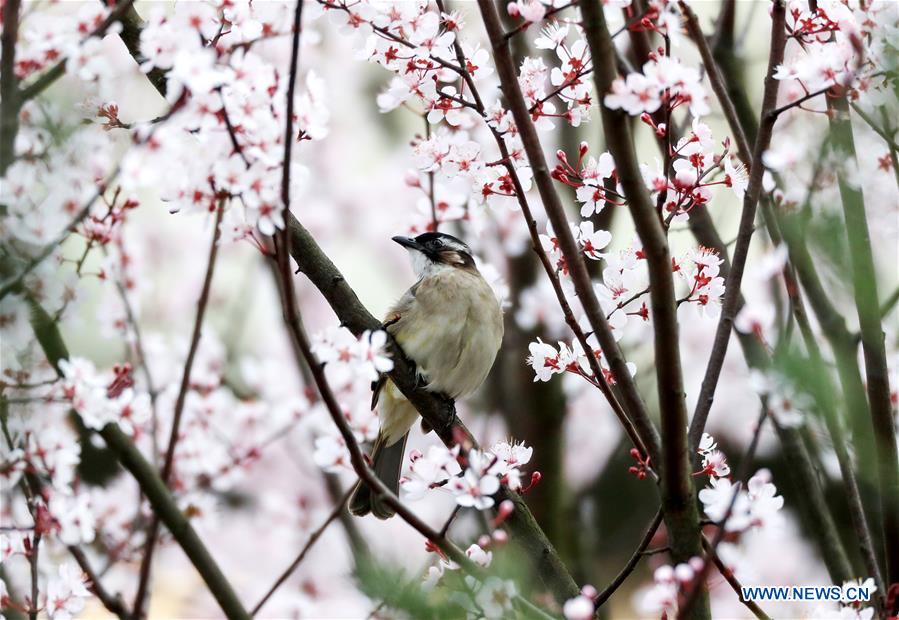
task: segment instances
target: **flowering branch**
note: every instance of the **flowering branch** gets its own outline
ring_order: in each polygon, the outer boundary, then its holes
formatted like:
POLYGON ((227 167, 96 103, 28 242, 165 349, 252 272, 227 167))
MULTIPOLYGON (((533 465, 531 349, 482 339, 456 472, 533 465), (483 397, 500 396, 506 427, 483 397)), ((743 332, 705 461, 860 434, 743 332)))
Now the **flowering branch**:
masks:
MULTIPOLYGON (((753 140, 757 139, 758 128, 738 79, 724 82, 718 63, 732 60, 732 11, 725 11, 716 39, 715 51, 711 54, 695 16, 688 6, 683 6, 687 29, 698 48, 709 73, 710 81, 737 143, 739 154, 745 165, 751 165, 747 135, 753 140)), ((786 233, 781 238, 781 228, 768 203, 769 197, 762 196, 767 231, 776 246, 785 240, 805 290, 819 314, 819 320, 834 345, 844 389, 852 402, 859 402, 861 387, 857 366, 853 377, 851 366, 855 355, 849 351, 840 353, 849 346, 849 335, 842 318, 834 308, 821 287, 814 266, 801 243, 786 233)), ((835 581, 848 578, 848 561, 840 543, 833 518, 825 501, 818 476, 796 429, 778 424, 774 425, 789 458, 795 465, 791 469, 799 484, 808 491, 810 503, 819 507, 814 511, 813 526, 828 567, 835 581), (799 451, 790 450, 787 446, 801 446, 799 451)), ((727 252, 706 211, 697 211, 690 220, 690 227, 701 243, 717 249, 724 258, 720 272, 730 282, 730 262, 727 258, 727 252)), ((737 333, 748 366, 762 370, 771 366, 770 355, 751 334, 737 333)), ((793 263, 784 267, 785 286, 793 299, 792 307, 797 320, 801 322, 802 304, 793 274, 793 263)), ((861 511, 861 503, 850 467, 848 479, 844 474, 851 512, 861 511)), ((691 446, 698 446, 708 414, 707 410, 704 415, 694 415, 690 427, 691 446)), ((863 517, 860 523, 854 520, 862 549, 868 536, 863 517)), ((738 291, 734 313, 738 312, 744 305, 742 294, 738 291)), ((841 443, 840 434, 832 433, 835 443, 841 443)), ((866 408, 862 393, 861 408, 866 408)), ((734 66, 728 65, 732 74, 734 66)))
MULTIPOLYGON (((678 327, 670 258, 666 236, 645 187, 639 168, 625 111, 610 109, 603 100, 617 76, 614 60, 614 48, 601 6, 588 3, 582 7, 585 32, 595 67, 594 74, 605 136, 641 240, 647 257, 654 324, 658 395, 661 409, 663 446, 662 489, 664 515, 671 539, 673 557, 678 561, 685 561, 701 552, 701 535, 689 471, 689 458, 686 432, 687 416, 678 342, 678 327)), ((697 617, 708 617, 707 601, 696 609, 697 617)))
MULTIPOLYGON (((558 274, 542 245, 539 233, 518 174, 513 164, 503 135, 488 125, 497 145, 503 165, 513 184, 516 198, 529 231, 532 249, 536 254, 550 282, 564 316, 565 321, 583 350, 598 387, 615 413, 635 447, 644 455, 657 454, 657 434, 652 423, 645 414, 645 406, 628 417, 610 388, 594 351, 587 341, 587 337, 574 315, 567 300, 558 274)), ((463 67, 462 76, 475 101, 475 107, 481 117, 486 118, 486 111, 475 83, 468 70, 464 51, 456 38, 453 46, 459 65, 463 67)), ((617 374, 614 358, 620 358, 624 371, 624 381, 631 380, 630 374, 613 338, 609 335, 612 347, 608 349, 608 341, 600 337, 604 353, 617 374)), ((446 13, 442 0, 435 0, 441 12, 446 13)), ((562 229, 570 236, 567 220, 562 229)), ((578 250, 575 260, 581 258, 578 250)), ((637 394, 637 403, 642 404, 637 394)), ((590 286, 589 291, 594 294, 590 286)), ((636 393, 635 386, 632 393, 636 393)))
MULTIPOLYGON (((517 78, 515 67, 507 42, 502 38, 502 28, 494 5, 486 0, 479 0, 479 6, 494 52, 494 58, 502 88, 519 131, 541 198, 565 259, 576 291, 592 328, 600 344, 626 402, 626 409, 645 447, 645 451, 658 463, 660 453, 658 435, 635 384, 598 301, 580 251, 570 229, 561 202, 553 184, 540 144, 517 78)), ((585 346, 585 353, 591 349, 585 346)))
MULTIPOLYGON (((151 464, 146 460, 127 435, 114 423, 108 423, 99 433, 122 465, 134 478, 152 506, 154 513, 167 528, 194 566, 227 617, 241 619, 250 617, 245 611, 236 594, 185 515, 177 505, 166 486, 151 464)), ((58 369, 60 362, 69 358, 68 350, 55 323, 49 320, 33 321, 35 335, 52 366, 58 369)))
POLYGON ((760 128, 753 151, 749 182, 746 190, 734 253, 727 280, 721 315, 715 334, 712 349, 702 383, 692 424, 702 429, 710 411, 727 350, 733 325, 743 273, 751 241, 757 204, 761 193, 764 168, 761 157, 769 147, 776 117, 769 114, 775 108, 779 83, 773 75, 783 60, 786 41, 785 22, 785 8, 782 0, 775 0, 772 15, 772 34, 762 107, 760 128))
POLYGON ((0 285, 0 299, 19 288, 27 275, 54 252, 86 217, 97 200, 102 197, 106 190, 118 175, 120 169, 116 168, 98 187, 95 193, 82 207, 71 221, 69 225, 65 227, 58 237, 45 245, 43 249, 39 252, 20 270, 18 274, 9 278, 0 285))
MULTIPOLYGON (((21 90, 13 100, 18 107, 38 95, 52 84, 65 73, 68 58, 61 58, 54 66, 21 90)), ((133 6, 134 0, 121 0, 100 24, 83 39, 86 40, 92 37, 100 37, 108 30, 111 25, 130 16, 137 17, 133 6)))

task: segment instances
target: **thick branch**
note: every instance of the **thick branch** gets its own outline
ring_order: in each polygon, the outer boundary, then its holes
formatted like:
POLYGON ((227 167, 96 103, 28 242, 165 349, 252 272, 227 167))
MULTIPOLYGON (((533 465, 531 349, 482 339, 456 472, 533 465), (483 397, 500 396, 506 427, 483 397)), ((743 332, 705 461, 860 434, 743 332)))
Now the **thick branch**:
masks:
POLYGON ((580 251, 570 229, 565 211, 551 179, 539 139, 529 113, 518 82, 515 66, 494 5, 490 0, 479 0, 480 9, 494 53, 494 59, 504 95, 512 113, 533 172, 535 182, 569 270, 576 291, 592 329, 597 338, 624 397, 627 410, 654 462, 659 463, 659 441, 657 432, 649 417, 645 404, 639 394, 596 296, 591 280, 580 251))
MULTIPOLYGON (((897 447, 895 425, 890 398, 889 372, 886 361, 884 335, 880 317, 877 278, 862 191, 847 180, 844 168, 840 167, 837 174, 848 240, 856 307, 859 319, 867 382, 867 391, 875 437, 888 583, 899 582, 899 451, 897 447)), ((857 160, 847 100, 842 97, 827 99, 834 148, 852 164, 857 160)))
POLYGON ((18 125, 19 100, 17 85, 18 81, 15 72, 15 50, 17 38, 19 21, 20 0, 6 0, 2 6, 3 28, 0 38, 0 47, 2 47, 2 59, 0 59, 0 178, 5 175, 15 156, 14 148, 18 125))
MULTIPOLYGON (((155 514, 166 526, 201 576, 210 592, 219 604, 224 614, 229 618, 249 618, 236 594, 211 555, 151 464, 147 461, 125 433, 115 423, 105 425, 100 433, 121 464, 131 473, 151 505, 155 514)), ((37 338, 52 366, 58 369, 60 361, 70 356, 56 324, 51 321, 32 321, 37 338)))

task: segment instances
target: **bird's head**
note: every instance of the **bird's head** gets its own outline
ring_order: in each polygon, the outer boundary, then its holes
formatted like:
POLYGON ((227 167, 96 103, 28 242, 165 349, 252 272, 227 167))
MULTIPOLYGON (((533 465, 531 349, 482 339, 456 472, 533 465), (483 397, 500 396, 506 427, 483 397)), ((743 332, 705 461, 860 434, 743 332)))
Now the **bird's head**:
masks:
POLYGON ((391 239, 404 247, 409 251, 414 269, 419 278, 424 277, 442 269, 455 268, 472 270, 476 269, 470 248, 461 240, 451 235, 437 232, 426 232, 414 238, 402 236, 396 236, 391 239))

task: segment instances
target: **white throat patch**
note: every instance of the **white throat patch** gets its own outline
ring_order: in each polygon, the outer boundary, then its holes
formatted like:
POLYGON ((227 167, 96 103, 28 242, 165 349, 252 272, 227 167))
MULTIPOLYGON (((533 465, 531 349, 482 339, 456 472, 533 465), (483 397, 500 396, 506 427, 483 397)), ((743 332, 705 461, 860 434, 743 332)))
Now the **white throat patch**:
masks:
POLYGON ((420 279, 430 276, 438 272, 448 269, 452 269, 451 266, 441 263, 437 263, 431 260, 423 253, 417 249, 407 248, 416 276, 420 279))

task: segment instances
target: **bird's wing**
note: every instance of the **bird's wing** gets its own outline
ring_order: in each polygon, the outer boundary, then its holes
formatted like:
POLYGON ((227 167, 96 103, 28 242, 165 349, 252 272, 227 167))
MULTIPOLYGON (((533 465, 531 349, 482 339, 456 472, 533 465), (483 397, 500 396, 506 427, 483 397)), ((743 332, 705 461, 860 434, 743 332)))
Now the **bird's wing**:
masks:
MULTIPOLYGON (((415 293, 420 283, 416 283, 394 304, 388 312, 381 327, 386 331, 395 337, 401 325, 404 314, 408 311, 415 298, 415 293)), ((372 382, 371 386, 372 392, 371 409, 374 410, 378 402, 382 390, 387 380, 387 376, 382 374, 377 380, 372 382)))

